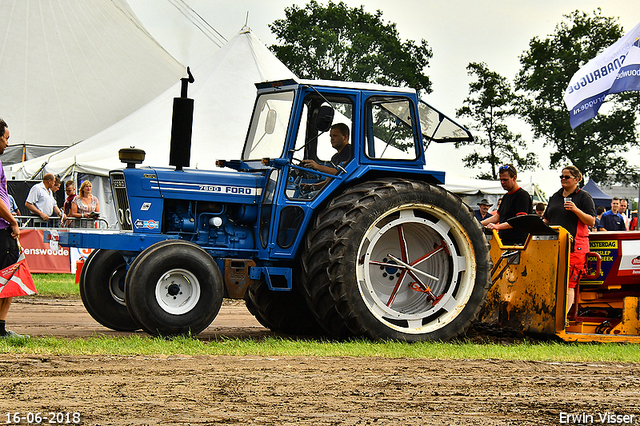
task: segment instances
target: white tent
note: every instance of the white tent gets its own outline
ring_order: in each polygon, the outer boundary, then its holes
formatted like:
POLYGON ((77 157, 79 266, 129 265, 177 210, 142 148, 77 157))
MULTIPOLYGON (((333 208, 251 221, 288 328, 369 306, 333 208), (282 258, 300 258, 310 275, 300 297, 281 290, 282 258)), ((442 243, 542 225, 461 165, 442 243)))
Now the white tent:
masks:
POLYGON ((7 164, 42 155, 73 144, 89 137, 106 128, 144 105, 164 91, 184 73, 184 68, 148 34, 136 17, 125 0, 43 0, 39 1, 1 0, 0 5, 0 80, 3 84, 1 117, 8 123, 11 133, 11 145, 3 155, 2 162, 7 164))
MULTIPOLYGON (((458 195, 472 208, 477 209, 477 203, 482 199, 486 199, 496 207, 498 199, 502 197, 505 193, 499 181, 475 179, 465 177, 452 173, 447 172, 445 178, 445 185, 443 185, 446 189, 458 195)), ((536 192, 536 188, 534 184, 530 182, 519 182, 517 183, 533 197, 536 192)))
MULTIPOLYGON (((189 85, 189 97, 195 100, 191 153, 191 168, 214 169, 216 159, 239 159, 250 120, 256 93, 255 83, 268 80, 292 78, 293 74, 247 29, 239 33, 201 65, 192 71, 195 82, 189 85)), ((134 146, 147 152, 143 166, 168 166, 172 115, 173 98, 180 96, 181 82, 176 78, 176 83, 157 98, 112 126, 81 142, 48 156, 5 167, 6 175, 16 179, 40 179, 44 173, 52 173, 61 177, 74 176, 78 173, 101 176, 107 176, 109 171, 125 167, 118 159, 118 149, 134 146)), ((94 180, 94 193, 101 201, 101 211, 105 213, 108 219, 112 217, 103 204, 111 202, 107 187, 103 194, 95 191, 106 184, 96 185, 94 180)))
MULTIPOLYGON (((216 159, 239 158, 247 131, 256 94, 255 83, 267 80, 291 78, 293 75, 248 29, 238 34, 200 66, 191 71, 196 81, 189 85, 189 97, 195 100, 191 156, 191 168, 214 169, 216 159)), ((124 166, 118 159, 118 150, 127 147, 135 147, 147 151, 144 165, 168 167, 173 98, 180 96, 181 82, 177 78, 175 84, 155 99, 117 123, 97 134, 75 145, 50 155, 4 168, 8 175, 16 179, 29 179, 41 177, 42 173, 52 173, 62 177, 80 173, 107 176, 109 171, 124 166)))

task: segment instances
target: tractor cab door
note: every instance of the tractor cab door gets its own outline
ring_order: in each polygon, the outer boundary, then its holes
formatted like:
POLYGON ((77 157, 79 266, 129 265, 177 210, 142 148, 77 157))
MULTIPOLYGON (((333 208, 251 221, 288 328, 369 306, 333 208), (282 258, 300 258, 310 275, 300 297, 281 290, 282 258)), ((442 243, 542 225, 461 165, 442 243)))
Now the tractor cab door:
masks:
POLYGON ((355 94, 319 93, 311 90, 304 98, 292 116, 288 147, 277 167, 270 171, 261 208, 260 235, 260 244, 259 251, 262 256, 270 258, 293 258, 300 244, 302 237, 301 230, 306 229, 314 210, 348 174, 354 150, 353 146, 359 142, 353 141, 351 135, 354 123, 355 94), (341 156, 336 156, 337 152, 333 147, 330 135, 332 126, 338 123, 346 124, 349 145, 341 156), (305 160, 313 160, 310 168, 305 160))

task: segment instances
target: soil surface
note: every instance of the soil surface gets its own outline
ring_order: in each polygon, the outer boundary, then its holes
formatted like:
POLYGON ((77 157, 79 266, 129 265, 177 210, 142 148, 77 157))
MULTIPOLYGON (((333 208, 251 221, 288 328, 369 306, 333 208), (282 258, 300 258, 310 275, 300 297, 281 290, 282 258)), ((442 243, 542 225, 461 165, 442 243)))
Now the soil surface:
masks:
MULTIPOLYGON (((203 425, 207 424, 256 425, 487 425, 640 424, 640 365, 617 363, 566 363, 478 360, 449 361, 425 359, 223 356, 65 356, 0 354, 0 372, 3 396, 0 400, 0 424, 27 424, 27 419, 17 421, 11 413, 18 412, 24 417, 41 413, 43 423, 100 425, 203 425)), ((56 300, 37 297, 16 300, 9 314, 8 322, 13 331, 38 336, 83 337, 97 335, 128 335, 103 328, 91 318, 77 299, 56 300)), ((224 337, 251 339, 274 334, 260 326, 241 303, 225 302, 217 319, 199 338, 208 339, 224 337)))

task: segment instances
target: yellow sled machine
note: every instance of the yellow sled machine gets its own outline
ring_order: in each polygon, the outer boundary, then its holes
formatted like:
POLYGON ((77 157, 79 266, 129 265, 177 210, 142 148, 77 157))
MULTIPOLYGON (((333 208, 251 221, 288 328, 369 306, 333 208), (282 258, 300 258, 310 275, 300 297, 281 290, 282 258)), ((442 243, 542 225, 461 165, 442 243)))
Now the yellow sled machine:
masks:
POLYGON ((523 334, 554 335, 565 341, 594 342, 619 342, 640 343, 640 232, 598 232, 590 234, 590 251, 587 257, 588 265, 587 274, 581 278, 575 290, 575 302, 567 312, 567 298, 571 236, 563 227, 548 227, 534 214, 511 219, 507 222, 515 228, 526 230, 530 234, 523 246, 504 246, 495 230, 490 237, 492 268, 492 286, 487 295, 487 302, 479 321, 484 325, 494 326, 523 334))

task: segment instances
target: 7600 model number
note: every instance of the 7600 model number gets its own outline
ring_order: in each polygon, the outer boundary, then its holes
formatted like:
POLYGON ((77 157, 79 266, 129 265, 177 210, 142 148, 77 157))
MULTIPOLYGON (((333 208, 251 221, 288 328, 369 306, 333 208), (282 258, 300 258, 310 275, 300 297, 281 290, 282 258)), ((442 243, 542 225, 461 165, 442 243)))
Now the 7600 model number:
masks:
POLYGON ((81 414, 78 412, 49 412, 45 413, 37 412, 36 413, 32 412, 23 413, 19 412, 12 412, 14 413, 6 412, 6 424, 19 424, 23 423, 30 424, 79 424, 81 421, 81 414))
POLYGON ((248 187, 230 186, 207 185, 199 184, 199 191, 210 192, 216 192, 228 194, 247 195, 255 195, 255 188, 248 187))

